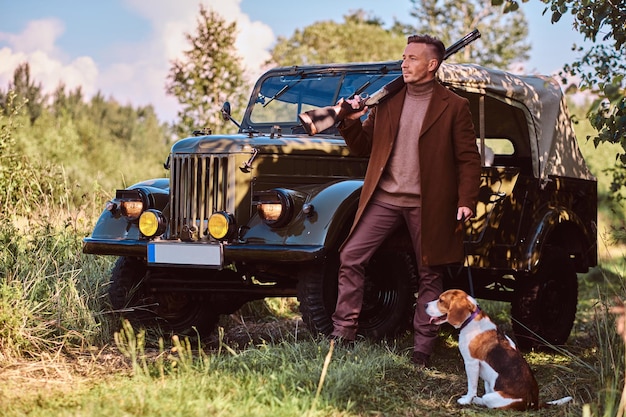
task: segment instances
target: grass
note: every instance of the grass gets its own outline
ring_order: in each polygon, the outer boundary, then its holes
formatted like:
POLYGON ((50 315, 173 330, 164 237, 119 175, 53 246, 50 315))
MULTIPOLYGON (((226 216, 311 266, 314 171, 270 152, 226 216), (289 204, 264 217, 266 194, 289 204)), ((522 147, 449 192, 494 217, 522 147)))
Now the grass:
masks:
MULTIPOLYGON (((334 353, 318 401, 315 396, 328 344, 320 341, 309 340, 296 343, 286 341, 251 347, 234 354, 217 355, 213 352, 186 351, 187 359, 181 359, 181 351, 171 350, 157 353, 145 370, 128 375, 128 371, 90 387, 84 385, 70 392, 63 392, 62 402, 58 391, 48 395, 39 393, 12 402, 5 415, 10 416, 30 415, 63 416, 83 415, 176 416, 323 416, 392 415, 415 416, 427 413, 432 416, 467 415, 492 415, 490 411, 458 406, 455 393, 461 393, 465 387, 462 365, 453 342, 444 341, 441 353, 435 359, 435 369, 417 370, 412 367, 402 347, 361 342, 353 350, 337 349, 334 353)), ((562 379, 567 372, 564 368, 545 364, 540 364, 554 377, 562 379)), ((552 383, 542 386, 542 396, 563 390, 552 383)), ((563 415, 561 409, 553 413, 530 412, 525 415, 563 415)))
MULTIPOLYGON (((268 301, 273 316, 248 307, 237 314, 250 314, 242 320, 224 318, 220 332, 208 344, 200 346, 175 338, 164 342, 157 348, 146 347, 143 333, 125 324, 115 333, 116 346, 75 348, 56 355, 41 354, 34 360, 14 360, 0 371, 0 378, 13 382, 0 386, 0 402, 5 416, 111 416, 389 416, 448 415, 493 416, 493 411, 457 405, 456 401, 466 388, 465 376, 454 333, 448 328, 443 328, 431 369, 417 370, 409 361, 412 344, 410 333, 391 341, 377 343, 361 340, 351 351, 341 347, 334 350, 318 397, 319 382, 330 345, 325 341, 312 337, 293 316, 294 301, 268 301)), ((540 398, 544 401, 571 395, 575 398, 574 404, 533 412, 517 413, 529 416, 582 416, 586 407, 592 416, 614 415, 620 397, 624 365, 623 344, 616 333, 612 317, 607 312, 611 294, 622 287, 618 275, 604 272, 596 274, 581 282, 580 312, 569 344, 560 353, 532 352, 526 355, 540 385, 540 398)), ((506 330, 509 326, 504 304, 484 301, 482 305, 506 330)))

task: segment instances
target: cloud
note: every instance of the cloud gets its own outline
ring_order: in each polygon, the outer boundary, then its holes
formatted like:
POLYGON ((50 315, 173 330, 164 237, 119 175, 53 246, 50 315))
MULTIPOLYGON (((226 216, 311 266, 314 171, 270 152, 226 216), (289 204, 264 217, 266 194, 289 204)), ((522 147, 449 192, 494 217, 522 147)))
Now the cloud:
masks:
POLYGON ((19 34, 0 33, 0 41, 4 41, 13 47, 14 49, 23 53, 32 53, 40 51, 50 55, 58 55, 58 51, 54 44, 58 38, 65 30, 65 25, 60 20, 52 18, 53 19, 41 19, 28 22, 23 32, 19 34))
MULTIPOLYGON (((175 4, 169 0, 148 1, 144 0, 127 0, 128 6, 150 22, 153 32, 148 45, 144 45, 141 49, 151 51, 150 55, 143 54, 143 62, 136 61, 128 68, 140 72, 136 81, 145 84, 151 83, 153 87, 149 90, 136 92, 144 97, 146 102, 155 103, 168 120, 173 120, 175 116, 175 99, 165 96, 165 80, 172 60, 182 58, 182 52, 190 46, 185 38, 186 33, 194 34, 201 4, 217 13, 228 22, 237 22, 238 32, 235 45, 250 79, 255 80, 262 71, 262 65, 269 57, 268 51, 275 39, 272 29, 264 23, 250 21, 249 17, 241 12, 240 0, 225 2, 221 0, 206 0, 199 2, 179 2, 175 4)), ((107 72, 105 85, 111 81, 107 72)))
POLYGON ((14 69, 23 62, 29 62, 32 78, 51 93, 61 82, 70 90, 80 86, 87 99, 99 92, 122 103, 136 106, 153 105, 162 121, 172 122, 176 117, 177 101, 165 94, 166 77, 173 59, 180 58, 188 45, 184 35, 195 31, 200 3, 216 12, 228 22, 237 22, 238 31, 235 44, 250 79, 255 80, 264 69, 262 65, 269 57, 268 51, 275 39, 273 32, 265 23, 251 21, 241 10, 240 0, 225 1, 221 0, 183 1, 173 2, 169 0, 122 0, 123 6, 132 13, 148 21, 152 32, 143 37, 141 42, 126 42, 116 45, 109 57, 109 62, 96 62, 93 57, 85 56, 72 57, 58 47, 58 40, 65 32, 66 28, 63 22, 55 18, 30 21, 20 33, 0 33, 0 89, 12 80, 14 69))
POLYGON ((200 3, 217 13, 227 22, 236 22, 238 31, 235 44, 249 78, 256 79, 263 71, 263 63, 269 59, 270 55, 268 51, 275 40, 275 35, 269 26, 259 21, 252 22, 248 16, 242 13, 240 6, 241 0, 232 0, 228 2, 221 0, 206 0, 199 2, 180 2, 174 5, 170 0, 127 0, 127 4, 139 14, 151 22, 155 32, 155 40, 162 48, 165 57, 168 61, 181 57, 181 52, 189 46, 184 36, 185 33, 194 33, 196 26, 200 3))
POLYGON ((270 27, 260 22, 249 22, 247 15, 240 19, 247 21, 241 26, 240 33, 237 39, 236 46, 243 59, 243 63, 249 75, 256 79, 266 69, 262 65, 271 57, 268 51, 276 39, 270 27))
POLYGON ((62 53, 55 45, 57 39, 64 32, 64 26, 58 19, 44 19, 29 22, 21 33, 17 34, 0 33, 0 39, 10 46, 0 49, 0 85, 6 86, 13 81, 13 73, 19 65, 28 62, 30 70, 31 79, 44 87, 44 93, 52 93, 60 84, 64 84, 68 90, 73 90, 81 86, 84 94, 88 95, 97 92, 98 69, 92 58, 85 56, 78 57, 66 62, 62 58, 62 53))

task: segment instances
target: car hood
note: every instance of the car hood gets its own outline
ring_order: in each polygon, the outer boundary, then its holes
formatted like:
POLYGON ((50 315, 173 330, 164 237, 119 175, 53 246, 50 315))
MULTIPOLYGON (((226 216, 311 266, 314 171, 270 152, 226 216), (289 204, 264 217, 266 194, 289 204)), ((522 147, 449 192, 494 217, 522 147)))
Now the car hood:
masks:
POLYGON ((176 142, 171 149, 171 154, 208 154, 219 153, 223 154, 240 153, 249 153, 254 149, 262 154, 282 154, 331 155, 348 156, 350 152, 342 138, 331 139, 326 137, 311 137, 307 135, 287 135, 275 137, 260 133, 253 136, 244 134, 222 135, 209 135, 185 138, 176 142))

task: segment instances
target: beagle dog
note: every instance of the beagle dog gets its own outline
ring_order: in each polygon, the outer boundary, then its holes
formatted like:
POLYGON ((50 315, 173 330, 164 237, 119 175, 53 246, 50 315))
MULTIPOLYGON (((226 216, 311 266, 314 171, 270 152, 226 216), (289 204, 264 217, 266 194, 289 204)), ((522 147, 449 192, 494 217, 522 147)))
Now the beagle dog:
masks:
POLYGON ((512 340, 501 331, 479 307, 475 299, 463 291, 454 289, 446 291, 436 300, 426 303, 426 312, 431 318, 431 322, 439 325, 447 322, 460 331, 458 345, 463 358, 467 377, 468 392, 459 399, 458 403, 463 405, 474 404, 491 408, 520 410, 537 409, 546 405, 560 405, 568 402, 573 398, 567 397, 540 405, 538 399, 538 385, 530 367, 512 340), (481 397, 477 396, 479 377, 483 379, 485 394, 481 397))

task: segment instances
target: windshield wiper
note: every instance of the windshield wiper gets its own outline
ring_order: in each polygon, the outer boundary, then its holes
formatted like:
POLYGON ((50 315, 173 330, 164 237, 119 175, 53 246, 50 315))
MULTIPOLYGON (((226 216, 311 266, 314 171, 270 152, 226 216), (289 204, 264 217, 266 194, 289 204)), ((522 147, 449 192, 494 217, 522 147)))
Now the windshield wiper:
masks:
POLYGON ((275 94, 264 103, 263 103, 262 107, 265 107, 274 100, 278 98, 284 94, 287 91, 300 82, 306 77, 306 73, 302 71, 298 73, 299 78, 294 82, 289 84, 287 84, 284 86, 275 94))
POLYGON ((357 89, 355 91, 350 98, 357 97, 355 96, 361 95, 362 92, 366 90, 369 86, 378 81, 388 74, 389 73, 389 69, 385 64, 380 70, 380 75, 373 80, 368 80, 362 85, 357 89))

